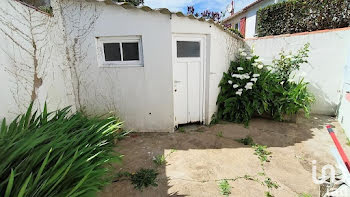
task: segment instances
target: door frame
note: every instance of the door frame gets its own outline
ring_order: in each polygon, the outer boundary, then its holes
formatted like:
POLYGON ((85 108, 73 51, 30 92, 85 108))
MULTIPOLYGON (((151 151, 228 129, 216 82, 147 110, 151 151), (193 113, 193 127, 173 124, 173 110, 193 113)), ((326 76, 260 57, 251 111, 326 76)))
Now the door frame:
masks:
POLYGON ((175 99, 174 89, 175 85, 174 80, 174 71, 176 62, 187 62, 192 60, 193 59, 199 60, 197 59, 199 58, 183 58, 182 57, 180 61, 178 61, 177 54, 177 41, 200 41, 200 57, 202 64, 200 84, 201 84, 200 89, 200 118, 199 122, 203 124, 205 124, 206 120, 205 116, 206 112, 205 104, 206 102, 206 97, 205 97, 207 90, 206 91, 207 73, 207 65, 206 67, 207 61, 206 63, 207 57, 207 44, 206 42, 207 36, 203 34, 172 34, 172 69, 173 73, 172 77, 173 79, 172 83, 173 105, 174 123, 174 127, 178 126, 175 119, 175 99))

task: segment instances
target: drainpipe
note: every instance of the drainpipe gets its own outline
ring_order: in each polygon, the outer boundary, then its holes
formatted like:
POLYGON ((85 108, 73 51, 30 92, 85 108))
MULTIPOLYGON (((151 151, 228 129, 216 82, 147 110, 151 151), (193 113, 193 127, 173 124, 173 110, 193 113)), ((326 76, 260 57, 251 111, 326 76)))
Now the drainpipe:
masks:
POLYGON ((349 172, 350 172, 350 163, 348 158, 339 142, 332 128, 331 129, 331 125, 327 125, 326 127, 328 131, 331 136, 334 143, 335 144, 338 151, 343 161, 349 172))

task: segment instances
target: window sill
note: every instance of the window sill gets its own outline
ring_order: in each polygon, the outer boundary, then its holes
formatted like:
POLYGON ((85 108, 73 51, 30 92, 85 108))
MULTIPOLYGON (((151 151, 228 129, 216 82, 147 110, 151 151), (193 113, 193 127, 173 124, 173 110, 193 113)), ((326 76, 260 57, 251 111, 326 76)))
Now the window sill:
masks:
POLYGON ((101 68, 124 68, 139 67, 144 67, 144 65, 142 64, 105 64, 98 66, 101 68))

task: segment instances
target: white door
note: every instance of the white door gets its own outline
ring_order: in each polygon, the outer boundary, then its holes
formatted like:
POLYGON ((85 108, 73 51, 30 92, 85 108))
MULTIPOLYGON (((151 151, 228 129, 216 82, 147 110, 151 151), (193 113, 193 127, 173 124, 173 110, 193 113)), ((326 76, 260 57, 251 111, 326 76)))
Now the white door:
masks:
POLYGON ((173 81, 174 86, 173 90, 174 98, 174 107, 175 125, 198 122, 203 122, 203 115, 204 81, 204 48, 204 37, 198 36, 174 36, 173 41, 173 49, 174 53, 173 56, 174 60, 173 67, 173 81))

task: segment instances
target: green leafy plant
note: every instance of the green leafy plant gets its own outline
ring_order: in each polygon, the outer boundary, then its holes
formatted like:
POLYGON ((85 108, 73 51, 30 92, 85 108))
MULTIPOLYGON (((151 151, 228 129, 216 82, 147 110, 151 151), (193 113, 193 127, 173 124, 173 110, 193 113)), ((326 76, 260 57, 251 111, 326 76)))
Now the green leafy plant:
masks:
POLYGON ((170 156, 172 153, 176 152, 176 150, 175 149, 171 149, 170 153, 169 153, 166 155, 158 155, 153 158, 153 162, 159 167, 159 166, 164 165, 167 163, 166 158, 170 156))
POLYGON ((279 58, 273 60, 273 62, 274 68, 276 73, 279 74, 282 79, 283 82, 285 83, 290 79, 292 72, 300 69, 300 65, 306 63, 308 63, 307 58, 310 56, 308 56, 310 44, 308 43, 306 44, 305 44, 303 48, 299 49, 297 53, 293 55, 291 52, 287 54, 283 51, 279 54, 279 58))
POLYGON ((227 180, 223 180, 221 181, 220 181, 219 185, 220 193, 225 196, 229 196, 227 195, 231 194, 231 187, 228 182, 227 180))
POLYGON ((340 28, 350 26, 350 12, 349 1, 345 0, 326 0, 322 1, 316 0, 289 0, 267 6, 261 9, 257 13, 257 32, 259 37, 271 35, 290 34, 300 32, 308 32, 318 30, 340 28))
POLYGON ((117 118, 113 117, 101 118, 103 117, 95 117, 89 118, 78 112, 73 114, 68 107, 57 111, 47 113, 46 104, 42 112, 37 111, 32 114, 32 105, 30 105, 26 113, 19 116, 9 124, 7 124, 5 118, 2 122, 0 132, 0 196, 80 196, 93 195, 107 184, 113 179, 109 176, 111 162, 121 162, 121 155, 117 154, 113 151, 114 147, 114 141, 117 135, 117 131, 121 128, 122 124, 117 118))
POLYGON ((255 145, 255 144, 251 136, 247 136, 247 137, 240 139, 236 140, 236 141, 245 145, 250 145, 251 146, 255 145))
POLYGON ((141 190, 150 186, 154 186, 154 187, 158 186, 157 181, 158 172, 156 170, 152 169, 144 169, 142 168, 135 173, 136 174, 131 174, 130 177, 131 182, 134 186, 137 189, 141 190))
POLYGON ((219 121, 216 115, 217 114, 213 114, 212 119, 210 123, 210 125, 214 125, 219 123, 219 121))
POLYGON ((254 154, 258 156, 259 160, 262 162, 269 162, 270 160, 271 154, 272 154, 271 152, 267 150, 267 146, 259 145, 257 144, 252 146, 255 149, 255 153, 254 154))
POLYGON ((166 163, 166 159, 165 155, 158 155, 153 158, 153 162, 158 166, 165 165, 166 163))
POLYGON ((314 96, 308 92, 307 87, 308 83, 305 83, 302 78, 298 83, 291 79, 290 74, 299 69, 301 64, 306 62, 308 50, 308 44, 295 55, 286 56, 282 52, 280 59, 275 60, 273 66, 264 65, 257 55, 249 55, 249 52, 244 49, 240 49, 240 54, 237 61, 231 62, 228 72, 223 73, 223 77, 219 85, 221 89, 217 100, 218 110, 217 115, 218 119, 239 123, 243 123, 247 126, 253 116, 257 116, 268 115, 272 117, 276 120, 283 121, 286 115, 296 115, 300 110, 304 111, 307 117, 309 114, 311 105, 314 101, 314 96))
POLYGON ((348 137, 347 140, 346 145, 350 146, 350 141, 348 137))
POLYGON ((264 182, 264 183, 269 189, 273 188, 278 189, 279 187, 279 185, 275 182, 272 181, 271 178, 266 178, 264 182))
POLYGON ((224 132, 220 131, 215 135, 218 137, 223 137, 223 133, 224 132))
POLYGON ((265 197, 275 197, 268 191, 266 192, 265 193, 265 197))
POLYGON ((183 127, 179 127, 181 128, 178 128, 178 131, 181 133, 185 133, 185 129, 183 127))

